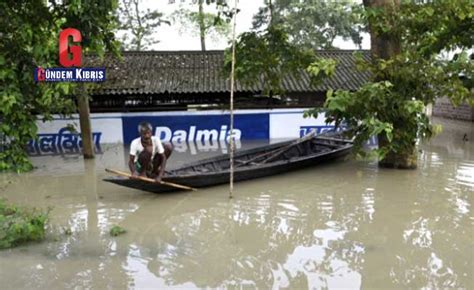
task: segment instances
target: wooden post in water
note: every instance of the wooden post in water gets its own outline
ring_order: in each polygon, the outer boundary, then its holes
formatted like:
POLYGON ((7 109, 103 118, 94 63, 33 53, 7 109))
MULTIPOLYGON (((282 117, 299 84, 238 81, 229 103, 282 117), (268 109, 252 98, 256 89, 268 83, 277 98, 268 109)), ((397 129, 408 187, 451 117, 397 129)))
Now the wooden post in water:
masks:
POLYGON ((230 148, 230 179, 229 198, 233 198, 233 193, 234 171, 234 136, 233 132, 234 128, 234 117, 233 112, 234 108, 233 103, 234 93, 234 89, 235 57, 235 36, 236 26, 237 6, 238 0, 234 0, 233 22, 232 41, 232 52, 231 75, 231 81, 230 104, 230 138, 229 142, 230 148))
POLYGON ((91 159, 95 157, 91 126, 90 117, 90 112, 88 95, 86 91, 85 84, 81 83, 79 86, 78 105, 80 122, 80 126, 82 141, 82 145, 83 155, 85 159, 91 159))

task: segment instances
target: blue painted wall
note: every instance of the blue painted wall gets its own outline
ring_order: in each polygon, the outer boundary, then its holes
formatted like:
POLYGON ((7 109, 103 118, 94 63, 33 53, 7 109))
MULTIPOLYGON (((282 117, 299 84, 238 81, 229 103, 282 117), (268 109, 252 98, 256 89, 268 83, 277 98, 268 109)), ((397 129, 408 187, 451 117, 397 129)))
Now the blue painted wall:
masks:
MULTIPOLYGON (((153 127, 153 134, 158 136, 165 141, 170 138, 179 138, 185 135, 187 140, 194 141, 205 141, 215 137, 216 132, 218 136, 214 139, 221 140, 229 135, 230 119, 229 115, 215 115, 191 115, 145 116, 123 116, 123 140, 124 144, 129 144, 134 139, 138 137, 138 126, 141 121, 148 121, 153 127), (203 130, 207 130, 206 134, 198 133, 203 130), (209 133, 210 131, 214 132, 210 137, 209 133)), ((269 113, 254 113, 252 114, 236 114, 234 117, 234 128, 241 133, 240 140, 264 139, 269 139, 269 113)))

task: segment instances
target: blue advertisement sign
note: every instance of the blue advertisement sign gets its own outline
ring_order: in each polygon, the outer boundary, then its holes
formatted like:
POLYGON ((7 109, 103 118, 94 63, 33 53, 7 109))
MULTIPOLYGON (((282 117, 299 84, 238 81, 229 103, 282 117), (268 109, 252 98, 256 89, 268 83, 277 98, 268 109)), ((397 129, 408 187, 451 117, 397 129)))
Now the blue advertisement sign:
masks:
MULTIPOLYGON (((172 142, 222 140, 227 140, 231 137, 230 126, 230 119, 229 115, 215 114, 203 115, 180 115, 158 116, 123 116, 123 132, 124 144, 130 144, 132 140, 139 136, 138 129, 139 123, 145 121, 151 123, 153 130, 153 134, 165 142, 172 142)), ((243 140, 262 139, 269 139, 269 113, 256 113, 254 114, 236 114, 234 117, 234 128, 233 135, 235 139, 243 140)))

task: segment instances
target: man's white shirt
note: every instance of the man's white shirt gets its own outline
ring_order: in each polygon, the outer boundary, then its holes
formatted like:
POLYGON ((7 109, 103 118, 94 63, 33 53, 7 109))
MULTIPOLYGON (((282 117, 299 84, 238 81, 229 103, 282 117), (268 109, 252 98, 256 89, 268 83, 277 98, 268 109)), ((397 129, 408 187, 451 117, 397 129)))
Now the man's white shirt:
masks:
MULTIPOLYGON (((130 147, 130 155, 134 155, 134 161, 136 162, 138 159, 138 155, 145 149, 142 144, 141 139, 141 137, 137 137, 139 138, 134 139, 131 144, 130 147)), ((151 137, 153 147, 152 156, 152 160, 156 153, 161 154, 165 153, 164 152, 164 148, 159 138, 155 136, 151 137)))

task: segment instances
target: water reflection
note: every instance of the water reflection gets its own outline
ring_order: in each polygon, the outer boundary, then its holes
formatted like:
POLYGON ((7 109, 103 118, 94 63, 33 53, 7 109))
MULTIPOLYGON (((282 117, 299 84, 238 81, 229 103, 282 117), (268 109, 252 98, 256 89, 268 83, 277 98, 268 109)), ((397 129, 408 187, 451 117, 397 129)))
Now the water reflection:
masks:
MULTIPOLYGON (((473 216, 472 211, 474 180, 473 146, 452 141, 460 130, 470 129, 456 123, 455 128, 420 148, 420 170, 412 171, 379 170, 374 164, 354 161, 338 162, 306 170, 237 184, 234 200, 227 200, 227 186, 209 188, 193 193, 155 195, 132 190, 101 182, 102 168, 118 164, 115 156, 126 156, 126 149, 118 148, 103 154, 109 158, 71 164, 77 171, 72 170, 59 161, 53 175, 37 174, 2 176, 0 191, 2 196, 22 204, 32 204, 43 207, 53 205, 50 233, 46 242, 0 252, 0 281, 8 289, 45 288, 252 288, 328 289, 342 288, 473 288, 473 216), (120 225, 129 231, 124 235, 114 238, 107 233, 113 225, 120 225), (71 229, 71 235, 64 235, 64 228, 71 229)), ((193 158, 189 152, 175 155, 174 164, 193 158)))
MULTIPOLYGON (((229 145, 225 140, 202 140, 200 141, 178 142, 173 142, 174 149, 178 152, 184 153, 188 153, 192 155, 195 155, 199 153, 206 152, 211 152, 220 151, 221 154, 227 154, 229 145)), ((234 142, 236 150, 241 149, 242 145, 242 140, 235 140, 234 142)))
MULTIPOLYGON (((162 221, 160 226, 136 230, 147 233, 137 239, 142 241, 129 249, 127 268, 147 266, 147 277, 158 277, 162 279, 160 285, 194 285, 198 287, 228 287, 236 283, 267 288, 274 287, 284 287, 285 283, 295 286, 322 286, 353 285, 360 284, 361 276, 357 271, 364 249, 360 243, 346 239, 347 227, 350 223, 341 224, 331 221, 323 222, 317 211, 311 211, 312 206, 287 198, 280 200, 270 199, 266 193, 254 198, 245 198, 231 203, 219 202, 211 207, 187 212, 190 208, 183 208, 186 212, 172 216, 162 221)), ((139 211, 147 210, 144 206, 139 211)))
POLYGON ((458 165, 458 167, 456 173, 456 183, 459 184, 467 186, 472 186, 474 183, 474 169, 473 171, 474 165, 474 161, 466 161, 458 165))

